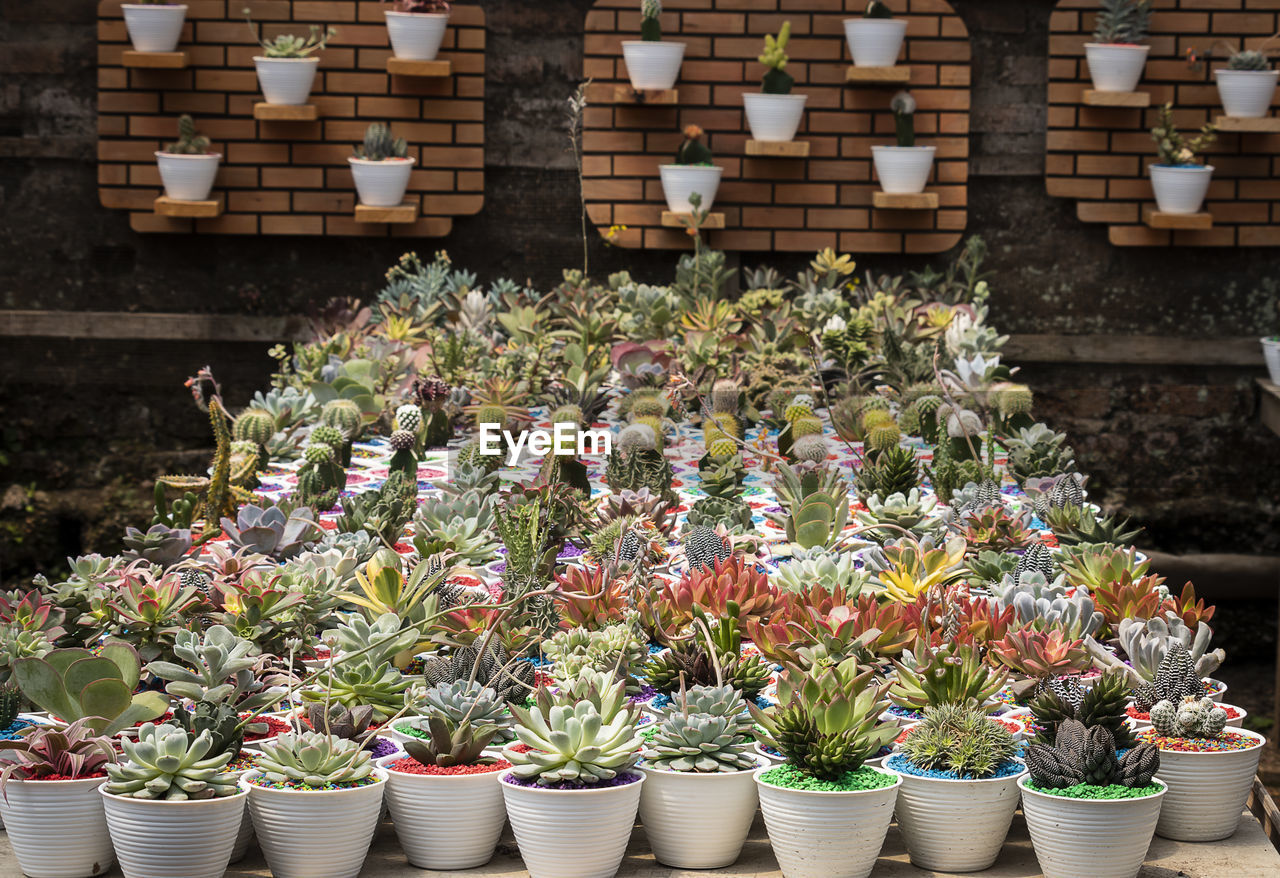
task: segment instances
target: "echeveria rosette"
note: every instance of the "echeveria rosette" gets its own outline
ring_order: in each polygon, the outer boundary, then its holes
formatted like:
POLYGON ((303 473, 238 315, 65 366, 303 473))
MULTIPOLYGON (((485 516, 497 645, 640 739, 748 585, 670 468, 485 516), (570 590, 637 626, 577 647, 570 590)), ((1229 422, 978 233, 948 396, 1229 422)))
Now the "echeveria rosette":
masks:
POLYGON ((704 714, 690 714, 676 713, 663 720, 643 753, 646 763, 655 768, 686 773, 721 773, 747 770, 757 767, 756 759, 746 751, 751 741, 741 730, 733 717, 704 714))
POLYGON ((511 707, 517 718, 515 731, 520 742, 533 749, 523 752, 508 747, 503 754, 512 764, 514 777, 525 780, 534 780, 542 786, 564 783, 595 784, 613 779, 637 763, 642 741, 636 733, 634 714, 629 711, 619 712, 610 723, 605 723, 595 706, 587 700, 572 705, 554 704, 548 710, 511 707))
POLYGON ((238 775, 224 770, 234 754, 229 751, 209 755, 214 743, 209 731, 202 732, 193 739, 183 730, 175 726, 146 723, 139 729, 137 742, 126 738, 121 740, 125 758, 124 762, 106 764, 109 780, 104 786, 104 792, 127 798, 176 801, 218 798, 238 793, 238 775))
POLYGON ((372 755, 357 742, 315 732, 284 733, 275 740, 262 742, 260 752, 254 757, 256 765, 267 782, 316 788, 343 785, 355 785, 369 778, 373 771, 372 755))

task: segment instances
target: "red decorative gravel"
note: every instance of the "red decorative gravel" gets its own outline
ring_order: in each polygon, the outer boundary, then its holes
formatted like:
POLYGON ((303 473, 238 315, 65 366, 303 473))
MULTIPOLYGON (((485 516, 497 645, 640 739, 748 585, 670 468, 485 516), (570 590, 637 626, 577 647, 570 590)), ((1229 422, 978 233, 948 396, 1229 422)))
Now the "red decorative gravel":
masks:
MULTIPOLYGON (((259 716, 253 723, 264 723, 268 726, 268 730, 266 734, 247 734, 243 737, 245 741, 256 741, 277 736, 291 731, 292 727, 286 722, 278 718, 269 716, 259 716)), ((247 715, 242 715, 242 719, 247 717, 247 715)))
POLYGON ((514 752, 521 753, 526 753, 534 749, 528 745, 523 743, 515 743, 508 748, 514 752))
POLYGON ((470 775, 490 773, 506 770, 511 767, 511 763, 505 760, 499 759, 491 763, 445 767, 433 765, 425 765, 412 758, 405 758, 386 765, 390 770, 395 772, 418 775, 441 776, 470 775))
POLYGON ((25 778, 15 778, 15 779, 39 781, 57 781, 80 780, 92 778, 104 778, 108 776, 105 771, 100 771, 89 774, 86 774, 74 777, 60 774, 54 774, 42 775, 25 778))

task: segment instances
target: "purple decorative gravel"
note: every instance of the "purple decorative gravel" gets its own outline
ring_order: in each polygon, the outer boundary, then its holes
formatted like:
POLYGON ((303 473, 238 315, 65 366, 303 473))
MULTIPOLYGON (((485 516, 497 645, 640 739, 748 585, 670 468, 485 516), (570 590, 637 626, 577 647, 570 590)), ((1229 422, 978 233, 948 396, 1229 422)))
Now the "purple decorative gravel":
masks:
POLYGON ((912 721, 918 721, 924 719, 924 713, 901 707, 897 705, 891 705, 888 709, 888 713, 894 716, 908 719, 912 721))
POLYGON ((402 749, 396 742, 390 739, 382 737, 377 737, 371 749, 374 759, 381 758, 398 752, 402 749))
POLYGON ((603 781, 593 784, 587 784, 579 782, 564 782, 548 785, 538 784, 536 780, 523 780, 509 774, 503 776, 503 782, 519 787, 566 791, 571 790, 587 790, 623 786, 639 781, 642 775, 625 772, 608 781, 603 781))
POLYGON ((628 698, 629 702, 634 703, 642 703, 647 702, 654 698, 658 693, 656 689, 647 684, 642 684, 639 693, 628 698))

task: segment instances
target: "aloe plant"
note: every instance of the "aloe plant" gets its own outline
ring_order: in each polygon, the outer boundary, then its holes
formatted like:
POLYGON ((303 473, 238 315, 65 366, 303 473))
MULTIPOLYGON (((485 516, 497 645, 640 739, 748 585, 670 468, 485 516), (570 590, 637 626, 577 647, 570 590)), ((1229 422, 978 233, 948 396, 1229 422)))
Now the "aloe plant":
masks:
POLYGON ((137 652, 127 644, 109 640, 96 654, 84 649, 75 648, 54 650, 41 658, 23 658, 14 663, 14 675, 23 694, 34 704, 61 720, 70 722, 92 717, 90 724, 99 734, 110 735, 140 722, 157 718, 169 708, 168 698, 157 692, 134 693, 141 674, 141 663, 137 652))

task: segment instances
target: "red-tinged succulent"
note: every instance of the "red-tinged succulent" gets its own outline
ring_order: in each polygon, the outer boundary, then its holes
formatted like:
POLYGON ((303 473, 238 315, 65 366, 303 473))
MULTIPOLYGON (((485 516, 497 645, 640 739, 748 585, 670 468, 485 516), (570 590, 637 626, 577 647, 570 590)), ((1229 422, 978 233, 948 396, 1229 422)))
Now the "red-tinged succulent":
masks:
POLYGON ((65 618, 65 611, 53 605, 38 591, 32 590, 18 598, 18 593, 0 593, 0 625, 9 626, 27 632, 41 632, 51 641, 55 641, 67 633, 61 625, 65 618))
POLYGON ((1164 581, 1163 577, 1154 574, 1136 577, 1125 569, 1116 580, 1099 584, 1092 592, 1096 609, 1102 613, 1107 625, 1115 626, 1122 620, 1127 618, 1150 619, 1160 612, 1161 597, 1158 588, 1164 581))
POLYGON ((16 739, 0 740, 0 787, 9 780, 30 780, 49 779, 68 780, 85 778, 104 774, 106 764, 116 761, 116 754, 110 739, 96 734, 92 724, 97 718, 78 719, 64 727, 38 726, 27 730, 16 739))
POLYGON ((1162 612, 1171 611, 1179 615, 1186 626, 1193 631, 1197 630, 1200 622, 1210 622, 1217 608, 1213 605, 1206 605, 1203 599, 1197 599, 1195 588, 1192 582, 1188 581, 1184 584, 1180 596, 1167 598, 1160 608, 1162 612))
POLYGON ((744 621, 760 621, 770 617, 779 603, 778 591, 770 585, 767 575, 742 558, 732 557, 716 563, 712 569, 703 567, 690 571, 678 581, 666 584, 655 597, 653 609, 656 621, 668 632, 674 632, 693 622, 693 607, 699 606, 711 617, 725 617, 730 602, 736 603, 739 609, 739 618, 744 621))
POLYGON ((570 567, 555 579, 559 589, 557 596, 564 619, 562 627, 570 628, 579 626, 597 629, 625 620, 630 604, 629 597, 630 587, 628 578, 610 575, 603 567, 592 565, 570 567))
POLYGON ((1090 666, 1090 659, 1081 639, 1068 639, 1057 629, 1046 632, 1024 628, 1008 632, 1003 639, 991 645, 991 649, 999 663, 1026 677, 1039 678, 1062 676, 1078 673, 1090 666))
POLYGON ((959 627, 949 639, 959 643, 971 643, 983 647, 1003 639, 1015 622, 1015 610, 1011 605, 1001 611, 996 603, 986 598, 963 597, 955 600, 952 604, 960 621, 959 627))
POLYGON ((186 628, 191 615, 204 603, 204 596, 193 586, 183 586, 178 572, 157 577, 146 562, 128 567, 120 580, 110 586, 106 596, 93 600, 91 614, 106 630, 137 648, 144 661, 154 660, 169 649, 177 632, 186 628))
POLYGON ((1026 547, 1034 541, 1037 535, 1030 531, 1020 519, 1012 516, 1002 507, 990 507, 978 514, 965 517, 954 526, 969 546, 965 552, 973 557, 984 551, 1006 552, 1013 549, 1026 547))
POLYGON ((854 616, 859 633, 875 630, 880 633, 867 645, 880 657, 890 657, 900 654, 919 634, 923 625, 923 602, 907 603, 893 602, 879 603, 872 594, 859 595, 854 616))

